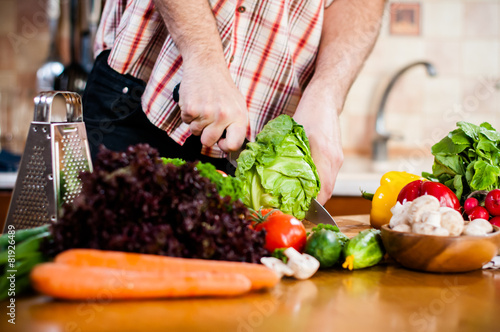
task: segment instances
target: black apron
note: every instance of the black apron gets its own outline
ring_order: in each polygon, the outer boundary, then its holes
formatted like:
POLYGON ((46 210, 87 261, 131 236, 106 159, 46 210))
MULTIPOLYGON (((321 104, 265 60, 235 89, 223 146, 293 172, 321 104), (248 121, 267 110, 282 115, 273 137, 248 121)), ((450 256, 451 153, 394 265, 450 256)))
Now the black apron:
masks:
POLYGON ((216 168, 234 175, 235 168, 225 159, 208 157, 201 154, 201 144, 199 136, 191 135, 182 146, 177 143, 164 131, 152 124, 142 110, 141 99, 146 83, 128 74, 123 75, 112 69, 107 62, 110 51, 103 51, 96 59, 93 69, 89 76, 82 99, 84 120, 87 130, 88 140, 92 158, 94 160, 101 144, 110 150, 119 151, 125 151, 128 146, 140 143, 147 143, 158 150, 161 156, 173 158, 179 158, 189 161, 198 160, 214 164, 216 168))

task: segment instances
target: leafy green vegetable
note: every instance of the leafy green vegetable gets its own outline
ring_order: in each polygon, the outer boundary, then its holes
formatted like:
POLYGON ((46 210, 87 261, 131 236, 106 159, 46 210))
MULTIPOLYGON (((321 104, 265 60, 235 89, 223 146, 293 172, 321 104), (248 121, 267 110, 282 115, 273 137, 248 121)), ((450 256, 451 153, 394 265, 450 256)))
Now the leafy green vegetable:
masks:
POLYGON ((312 230, 313 232, 318 231, 323 229, 328 230, 330 230, 336 232, 340 232, 339 228, 338 227, 334 225, 328 224, 319 223, 319 224, 312 228, 312 230))
POLYGON ((248 143, 246 149, 242 151, 237 161, 238 165, 235 175, 242 180, 244 193, 243 201, 246 205, 255 210, 268 207, 280 209, 284 213, 292 215, 301 220, 303 219, 312 199, 316 197, 320 189, 319 176, 311 156, 309 142, 302 126, 298 124, 288 115, 281 115, 266 124, 262 131, 256 136, 256 142, 248 143))
MULTIPOLYGON (((228 176, 224 176, 216 170, 215 166, 209 163, 198 162, 196 168, 199 172, 201 176, 208 178, 211 182, 215 184, 218 192, 221 197, 230 196, 233 201, 243 198, 243 186, 241 180, 238 179, 229 175, 228 176)), ((161 158, 165 164, 170 163, 176 166, 182 166, 187 162, 178 158, 161 158)))
POLYGON ((288 248, 277 248, 279 249, 275 249, 272 253, 271 256, 279 259, 284 263, 287 264, 288 262, 288 258, 284 253, 284 251, 288 248))
POLYGON ((500 133, 493 128, 490 124, 485 122, 478 126, 467 122, 457 122, 458 128, 452 131, 439 142, 434 145, 431 150, 434 157, 434 163, 432 169, 432 174, 426 173, 422 173, 423 176, 431 180, 438 181, 446 185, 455 192, 458 198, 464 201, 471 192, 478 190, 491 190, 500 187, 500 133))

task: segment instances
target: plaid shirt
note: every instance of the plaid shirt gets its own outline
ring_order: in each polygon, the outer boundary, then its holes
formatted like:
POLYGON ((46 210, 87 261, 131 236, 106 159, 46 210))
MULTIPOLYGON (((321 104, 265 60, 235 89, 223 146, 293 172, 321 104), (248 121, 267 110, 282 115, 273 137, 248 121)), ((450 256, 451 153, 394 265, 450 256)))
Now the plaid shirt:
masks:
MULTIPOLYGON (((209 0, 219 31, 227 64, 236 85, 246 99, 250 122, 247 139, 254 141, 256 135, 268 121, 284 113, 293 115, 303 90, 314 72, 315 60, 320 41, 324 9, 334 0, 291 0, 287 1, 231 0, 209 0)), ((178 144, 183 144, 190 134, 189 126, 182 122, 179 108, 172 98, 172 90, 182 79, 182 58, 166 28, 161 16, 154 6, 153 0, 108 0, 105 6, 96 39, 95 55, 104 50, 112 49, 107 63, 117 72, 131 75, 148 83, 142 98, 143 109, 151 122, 168 133, 178 144)), ((223 157, 222 151, 216 147, 203 147, 202 153, 214 157, 223 157)))

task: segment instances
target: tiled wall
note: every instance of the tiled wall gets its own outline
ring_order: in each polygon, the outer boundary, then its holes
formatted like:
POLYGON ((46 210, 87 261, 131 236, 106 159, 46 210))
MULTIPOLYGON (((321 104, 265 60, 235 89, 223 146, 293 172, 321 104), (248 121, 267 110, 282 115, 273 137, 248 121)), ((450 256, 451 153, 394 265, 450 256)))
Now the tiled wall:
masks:
MULTIPOLYGON (((393 36, 389 34, 389 5, 384 16, 384 22, 379 40, 349 95, 342 117, 342 127, 343 143, 347 152, 370 153, 370 143, 373 136, 374 119, 383 90, 393 74, 404 66, 415 61, 426 60, 431 62, 437 67, 438 75, 431 78, 426 75, 424 67, 416 67, 406 73, 393 89, 385 111, 387 129, 399 137, 389 142, 390 153, 395 154, 417 148, 427 152, 429 146, 455 127, 455 121, 465 120, 477 123, 488 121, 500 130, 500 90, 494 88, 496 82, 500 81, 500 0, 421 0, 421 32, 420 36, 393 36)), ((35 86, 36 71, 47 57, 49 36, 45 16, 46 0, 0 0, 0 89, 14 89, 22 94, 20 99, 16 99, 15 117, 11 120, 14 134, 23 139, 32 117, 32 102, 35 86)), ((61 47, 63 58, 67 63, 67 47, 61 47)), ((63 31, 62 42, 68 36, 63 31)))
POLYGON ((370 154, 371 148, 370 143, 374 134, 374 119, 385 87, 395 73, 408 64, 423 60, 433 63, 439 74, 434 77, 427 76, 425 68, 421 66, 410 69, 395 85, 389 98, 385 110, 386 128, 395 135, 396 139, 389 141, 389 151, 391 155, 405 154, 415 149, 430 154, 430 146, 455 128, 455 123, 462 120, 477 123, 487 121, 500 131, 500 0, 425 0, 421 2, 421 32, 419 36, 398 36, 390 35, 389 28, 390 7, 388 5, 384 18, 381 34, 372 54, 351 90, 342 115, 343 143, 347 152, 353 151, 370 154))

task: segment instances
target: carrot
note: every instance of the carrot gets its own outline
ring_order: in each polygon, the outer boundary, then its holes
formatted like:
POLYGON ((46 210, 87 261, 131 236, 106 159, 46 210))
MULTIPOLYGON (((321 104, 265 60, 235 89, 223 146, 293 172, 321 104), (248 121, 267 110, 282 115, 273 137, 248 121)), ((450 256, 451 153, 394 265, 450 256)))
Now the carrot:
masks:
POLYGON ((273 287, 279 282, 280 278, 274 271, 260 264, 224 261, 182 258, 145 254, 95 250, 96 249, 71 249, 56 255, 55 262, 78 266, 95 266, 115 268, 134 271, 146 271, 207 272, 240 273, 244 275, 251 281, 253 290, 273 287))
POLYGON ((144 272, 123 270, 106 267, 84 266, 75 266, 59 263, 43 263, 36 266, 32 271, 30 277, 34 288, 43 294, 62 299, 78 300, 95 299, 105 300, 162 298, 208 296, 233 296, 242 294, 251 290, 251 283, 244 275, 233 273, 192 272, 175 272, 171 273, 159 272, 144 272))

